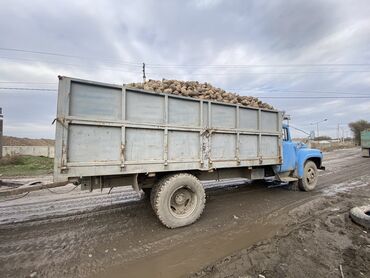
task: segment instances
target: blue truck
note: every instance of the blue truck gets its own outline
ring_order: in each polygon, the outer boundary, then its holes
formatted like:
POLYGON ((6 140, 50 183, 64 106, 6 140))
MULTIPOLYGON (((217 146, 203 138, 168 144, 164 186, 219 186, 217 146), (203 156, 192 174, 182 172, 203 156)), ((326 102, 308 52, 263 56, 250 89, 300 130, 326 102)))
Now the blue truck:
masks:
POLYGON ((326 168, 322 165, 323 155, 320 150, 308 148, 305 144, 293 142, 290 133, 289 126, 284 124, 283 127, 283 142, 282 146, 283 150, 283 162, 281 165, 275 166, 276 176, 279 180, 292 183, 303 191, 311 191, 316 187, 317 181, 317 169, 324 170, 326 168))
POLYGON ((319 169, 324 169, 322 165, 323 155, 319 150, 311 149, 304 145, 292 142, 289 127, 283 123, 283 113, 279 111, 160 93, 111 84, 96 82, 61 76, 59 80, 54 172, 54 183, 72 182, 88 190, 99 188, 128 185, 138 192, 143 192, 149 197, 153 210, 163 224, 171 229, 191 224, 199 218, 205 206, 205 191, 201 181, 237 178, 245 178, 251 180, 275 179, 282 183, 289 183, 303 191, 313 190, 317 183, 319 169))

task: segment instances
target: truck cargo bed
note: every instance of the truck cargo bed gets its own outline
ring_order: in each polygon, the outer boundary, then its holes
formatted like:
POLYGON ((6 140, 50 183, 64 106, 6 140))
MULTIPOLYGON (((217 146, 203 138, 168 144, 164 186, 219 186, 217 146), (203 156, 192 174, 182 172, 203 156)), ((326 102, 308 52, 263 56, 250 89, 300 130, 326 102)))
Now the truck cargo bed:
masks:
POLYGON ((64 181, 74 177, 116 175, 170 171, 205 170, 220 168, 272 165, 282 164, 281 150, 282 116, 280 112, 236 105, 152 92, 115 85, 64 77, 60 77, 58 95, 58 105, 56 127, 56 137, 54 182, 64 181))

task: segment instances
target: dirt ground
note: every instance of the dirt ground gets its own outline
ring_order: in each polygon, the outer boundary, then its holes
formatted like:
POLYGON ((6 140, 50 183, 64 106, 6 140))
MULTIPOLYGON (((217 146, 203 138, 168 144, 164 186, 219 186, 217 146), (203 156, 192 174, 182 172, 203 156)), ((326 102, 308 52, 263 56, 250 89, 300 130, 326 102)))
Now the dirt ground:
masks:
POLYGON ((23 138, 8 136, 4 136, 2 137, 3 143, 2 141, 3 146, 54 146, 54 140, 50 139, 37 139, 23 138))
POLYGON ((199 221, 191 226, 173 230, 163 227, 155 217, 147 201, 129 189, 118 189, 109 195, 105 192, 81 192, 72 188, 55 189, 54 194, 45 190, 18 199, 0 203, 0 267, 1 277, 199 277, 341 277, 340 268, 343 272, 343 277, 370 277, 370 232, 351 222, 347 213, 351 207, 370 203, 370 160, 360 157, 360 149, 344 149, 325 154, 326 172, 320 172, 318 188, 313 192, 297 192, 278 187, 272 187, 268 184, 253 184, 243 181, 237 181, 206 184, 207 202, 205 211, 199 221))
POLYGON ((196 273, 190 277, 341 277, 341 270, 344 277, 370 277, 370 242, 369 231, 354 224, 349 218, 348 210, 354 206, 369 203, 370 199, 369 188, 370 174, 349 182, 354 189, 331 196, 314 199, 291 210, 285 215, 270 221, 284 223, 284 227, 271 238, 257 243, 248 248, 242 249, 211 264, 196 273))

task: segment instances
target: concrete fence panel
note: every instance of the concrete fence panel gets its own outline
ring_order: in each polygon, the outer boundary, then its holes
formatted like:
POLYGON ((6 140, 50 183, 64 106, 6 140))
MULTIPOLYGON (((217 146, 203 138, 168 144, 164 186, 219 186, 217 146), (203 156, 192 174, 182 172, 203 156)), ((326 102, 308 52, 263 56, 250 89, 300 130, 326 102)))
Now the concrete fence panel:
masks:
POLYGON ((3 152, 3 156, 10 155, 8 156, 21 155, 42 156, 47 157, 54 158, 54 146, 3 146, 2 148, 3 152))

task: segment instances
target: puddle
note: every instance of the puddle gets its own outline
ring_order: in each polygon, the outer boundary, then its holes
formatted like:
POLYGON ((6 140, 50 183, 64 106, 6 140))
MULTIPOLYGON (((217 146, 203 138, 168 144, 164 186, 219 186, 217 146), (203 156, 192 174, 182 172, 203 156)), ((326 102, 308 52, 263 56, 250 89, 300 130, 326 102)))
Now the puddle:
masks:
POLYGON ((223 232, 218 235, 211 235, 205 238, 198 238, 193 241, 179 244, 166 251, 161 251, 160 253, 135 260, 135 262, 123 265, 113 266, 100 273, 92 277, 122 277, 123 272, 126 277, 160 277, 164 278, 169 277, 182 277, 198 270, 208 263, 247 247, 255 243, 275 235, 282 225, 274 225, 266 224, 255 224, 244 229, 240 227, 233 231, 223 232))

